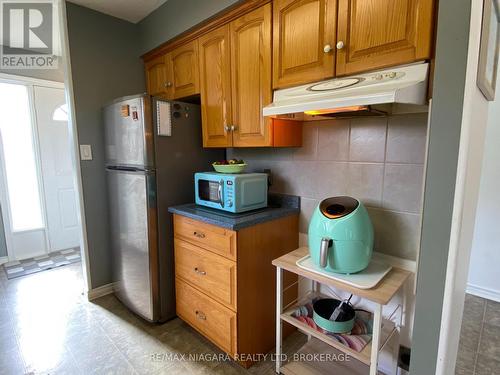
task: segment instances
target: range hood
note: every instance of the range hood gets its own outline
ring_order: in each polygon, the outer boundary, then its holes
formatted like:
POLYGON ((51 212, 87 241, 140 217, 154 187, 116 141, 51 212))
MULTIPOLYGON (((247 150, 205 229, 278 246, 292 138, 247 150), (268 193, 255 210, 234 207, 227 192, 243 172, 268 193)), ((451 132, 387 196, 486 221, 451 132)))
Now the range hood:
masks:
POLYGON ((400 104, 407 108, 414 106, 427 106, 427 88, 428 66, 427 62, 418 64, 392 68, 387 70, 328 80, 287 89, 278 90, 274 91, 273 103, 263 108, 263 115, 277 117, 299 113, 315 116, 342 117, 364 115, 385 114, 387 109, 393 104, 400 104))

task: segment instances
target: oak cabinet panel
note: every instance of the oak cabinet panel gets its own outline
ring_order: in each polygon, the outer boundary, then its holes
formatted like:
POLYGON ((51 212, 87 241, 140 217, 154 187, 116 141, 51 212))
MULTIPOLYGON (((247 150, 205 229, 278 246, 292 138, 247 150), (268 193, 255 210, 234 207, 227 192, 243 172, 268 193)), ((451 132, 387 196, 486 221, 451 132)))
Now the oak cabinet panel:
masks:
POLYGON ((325 79, 334 76, 335 52, 334 47, 336 39, 336 0, 274 0, 273 8, 273 88, 280 88, 325 79))
POLYGON ((169 72, 167 82, 167 86, 169 86, 171 91, 170 96, 173 99, 177 99, 194 95, 199 94, 199 79, 198 56, 198 40, 194 40, 179 47, 169 53, 169 61, 168 66, 169 72))
POLYGON ((231 60, 232 94, 232 110, 233 116, 232 126, 233 147, 254 146, 272 146, 271 120, 262 116, 262 108, 272 102, 271 73, 271 3, 256 10, 233 21, 230 26, 231 34, 231 60))
POLYGON ((161 55, 145 63, 145 64, 147 91, 150 95, 168 97, 167 78, 167 61, 166 55, 161 55))
POLYGON ((337 49, 337 62, 336 71, 337 75, 343 75, 407 63, 430 58, 432 47, 433 11, 434 7, 433 0, 339 0, 338 7, 338 42, 341 48, 337 49))
POLYGON ((199 51, 200 83, 203 139, 203 147, 230 147, 232 144, 232 138, 229 128, 230 123, 232 119, 231 96, 230 45, 230 36, 229 23, 215 30, 204 35, 199 38, 199 51))

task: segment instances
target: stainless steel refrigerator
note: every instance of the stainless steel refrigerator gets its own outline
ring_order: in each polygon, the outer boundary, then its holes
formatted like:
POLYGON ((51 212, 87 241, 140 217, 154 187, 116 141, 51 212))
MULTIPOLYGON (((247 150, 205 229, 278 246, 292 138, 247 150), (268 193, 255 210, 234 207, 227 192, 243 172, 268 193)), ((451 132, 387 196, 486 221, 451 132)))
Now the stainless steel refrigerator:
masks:
POLYGON ((117 99, 104 108, 106 174, 108 190, 109 214, 114 288, 116 296, 130 309, 147 320, 155 322, 167 320, 175 316, 173 241, 172 219, 167 209, 172 205, 192 202, 194 195, 193 176, 195 172, 209 169, 212 161, 224 158, 224 150, 202 149, 200 110, 198 105, 151 98, 145 94, 117 99))

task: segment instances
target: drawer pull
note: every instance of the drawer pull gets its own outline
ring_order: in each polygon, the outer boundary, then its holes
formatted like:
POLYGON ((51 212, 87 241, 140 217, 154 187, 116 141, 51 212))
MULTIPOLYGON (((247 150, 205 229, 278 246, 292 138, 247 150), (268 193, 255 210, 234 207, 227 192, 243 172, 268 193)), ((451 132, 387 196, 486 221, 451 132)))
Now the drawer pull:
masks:
POLYGON ((199 238, 205 238, 205 234, 201 232, 195 232, 197 231, 193 232, 193 235, 199 238))
POLYGON ((200 311, 197 311, 195 312, 198 319, 202 320, 206 320, 206 315, 204 313, 200 311))
POLYGON ((206 275, 206 271, 203 271, 199 269, 198 268, 197 266, 195 269, 194 267, 194 271, 198 274, 201 275, 206 275))

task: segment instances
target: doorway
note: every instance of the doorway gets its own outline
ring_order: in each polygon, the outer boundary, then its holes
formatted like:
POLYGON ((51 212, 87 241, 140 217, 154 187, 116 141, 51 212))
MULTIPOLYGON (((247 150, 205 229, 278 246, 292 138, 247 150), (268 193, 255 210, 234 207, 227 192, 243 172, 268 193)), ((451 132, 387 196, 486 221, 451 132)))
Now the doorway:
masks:
POLYGON ((4 79, 0 77, 0 112, 4 116, 0 121, 0 203, 2 215, 5 244, 9 264, 27 263, 41 261, 42 267, 49 268, 79 260, 80 256, 79 246, 81 229, 78 217, 77 198, 74 179, 75 174, 72 155, 67 106, 65 102, 64 84, 56 82, 10 78, 4 79), (58 260, 52 262, 51 257, 56 255, 58 260))

